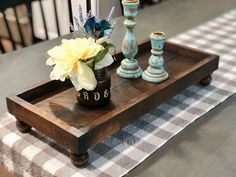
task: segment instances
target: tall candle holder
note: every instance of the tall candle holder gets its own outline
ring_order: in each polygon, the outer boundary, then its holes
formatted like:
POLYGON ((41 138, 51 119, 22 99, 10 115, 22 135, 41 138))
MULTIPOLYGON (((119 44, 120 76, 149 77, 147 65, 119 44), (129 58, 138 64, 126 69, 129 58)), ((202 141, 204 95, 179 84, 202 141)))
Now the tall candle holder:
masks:
POLYGON ((166 38, 164 33, 162 32, 155 32, 150 34, 151 44, 152 48, 151 52, 152 54, 149 59, 149 65, 147 69, 143 72, 142 77, 145 80, 150 82, 159 83, 167 79, 168 79, 169 75, 165 70, 164 67, 164 60, 162 54, 163 54, 163 50, 165 39, 166 38))
POLYGON ((123 54, 126 58, 122 60, 121 65, 117 70, 117 74, 121 77, 126 78, 137 78, 141 77, 142 73, 142 70, 139 65, 138 61, 134 58, 138 52, 138 47, 136 37, 134 33, 134 28, 136 24, 135 19, 137 15, 137 9, 139 4, 139 0, 123 0, 122 3, 124 11, 124 17, 125 15, 126 19, 124 22, 125 27, 127 28, 125 37, 124 38, 122 45, 122 52, 123 54))

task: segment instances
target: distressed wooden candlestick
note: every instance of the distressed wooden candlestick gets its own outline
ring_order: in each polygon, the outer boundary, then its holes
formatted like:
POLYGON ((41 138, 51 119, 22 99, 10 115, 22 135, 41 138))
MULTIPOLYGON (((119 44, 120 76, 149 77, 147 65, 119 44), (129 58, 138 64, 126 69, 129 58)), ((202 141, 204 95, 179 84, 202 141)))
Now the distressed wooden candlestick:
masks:
POLYGON ((124 16, 128 18, 124 21, 125 28, 126 27, 127 28, 125 37, 124 38, 122 45, 122 52, 123 54, 126 58, 122 60, 121 65, 117 70, 117 74, 120 76, 124 78, 137 78, 141 77, 142 74, 142 70, 139 65, 138 61, 134 58, 138 52, 138 49, 136 37, 133 30, 136 24, 136 23, 134 19, 137 15, 137 9, 139 4, 139 0, 122 0, 122 4, 124 8, 124 16))
POLYGON ((165 70, 164 67, 164 60, 162 54, 163 54, 163 50, 165 39, 165 34, 162 32, 155 32, 150 34, 152 50, 151 51, 152 54, 150 58, 149 59, 149 65, 147 69, 143 72, 142 77, 145 80, 150 82, 159 83, 167 79, 168 79, 169 75, 165 70))

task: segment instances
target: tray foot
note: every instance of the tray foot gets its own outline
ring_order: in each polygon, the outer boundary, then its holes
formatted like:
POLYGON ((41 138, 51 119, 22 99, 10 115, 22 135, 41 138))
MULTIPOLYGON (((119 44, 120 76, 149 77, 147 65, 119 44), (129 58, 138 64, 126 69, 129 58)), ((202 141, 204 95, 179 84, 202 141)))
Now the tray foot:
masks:
POLYGON ((77 154, 71 153, 70 158, 71 156, 71 162, 77 167, 81 167, 87 164, 89 159, 89 155, 88 152, 86 152, 82 154, 77 154))
POLYGON ((200 83, 199 81, 200 85, 204 86, 208 86, 211 82, 212 81, 212 77, 213 76, 209 75, 208 76, 204 78, 201 80, 200 79, 200 83))
POLYGON ((16 126, 18 130, 22 133, 29 133, 30 132, 32 127, 21 121, 17 120, 16 122, 16 126))

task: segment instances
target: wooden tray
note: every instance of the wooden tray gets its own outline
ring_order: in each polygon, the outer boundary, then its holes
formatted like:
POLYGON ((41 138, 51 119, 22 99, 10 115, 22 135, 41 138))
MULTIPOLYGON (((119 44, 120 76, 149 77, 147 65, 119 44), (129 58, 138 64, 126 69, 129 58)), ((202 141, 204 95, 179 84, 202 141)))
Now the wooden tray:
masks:
MULTIPOLYGON (((218 68, 219 57, 215 55, 193 49, 172 43, 166 41, 164 51, 165 67, 170 76, 168 80, 160 84, 155 84, 147 82, 141 79, 129 80, 123 79, 116 75, 116 69, 120 62, 115 63, 109 68, 112 80, 111 93, 111 103, 105 107, 93 109, 82 107, 77 103, 75 90, 69 82, 49 81, 42 83, 32 88, 17 94, 13 94, 7 98, 7 104, 9 112, 17 118, 16 124, 19 131, 24 132, 29 132, 32 126, 52 139, 62 145, 70 151, 72 163, 77 166, 85 164, 88 160, 88 148, 98 143, 107 137, 118 131, 125 126, 162 103, 166 101, 192 84, 199 82, 204 85, 208 85, 211 80, 211 73, 218 68)), ((150 41, 145 41, 139 45, 139 53, 137 57, 143 70, 147 67, 148 59, 150 55, 150 41)), ((119 62, 123 57, 120 51, 116 56, 119 62)))

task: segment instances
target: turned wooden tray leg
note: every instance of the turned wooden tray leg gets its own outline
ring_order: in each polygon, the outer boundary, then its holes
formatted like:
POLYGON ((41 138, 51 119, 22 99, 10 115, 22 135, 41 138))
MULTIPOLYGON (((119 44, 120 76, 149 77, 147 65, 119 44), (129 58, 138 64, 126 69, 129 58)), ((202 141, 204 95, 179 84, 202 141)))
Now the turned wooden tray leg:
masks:
POLYGON ((201 80, 200 79, 200 83, 199 81, 200 85, 204 86, 208 86, 211 82, 212 81, 212 77, 213 76, 209 75, 208 76, 204 78, 201 80))
POLYGON ((83 166, 87 164, 89 159, 89 155, 88 152, 84 152, 86 153, 78 154, 72 153, 70 154, 71 160, 71 161, 75 166, 79 167, 83 166))
POLYGON ((16 126, 18 130, 22 133, 29 133, 30 132, 32 127, 21 121, 17 120, 16 122, 16 126))

